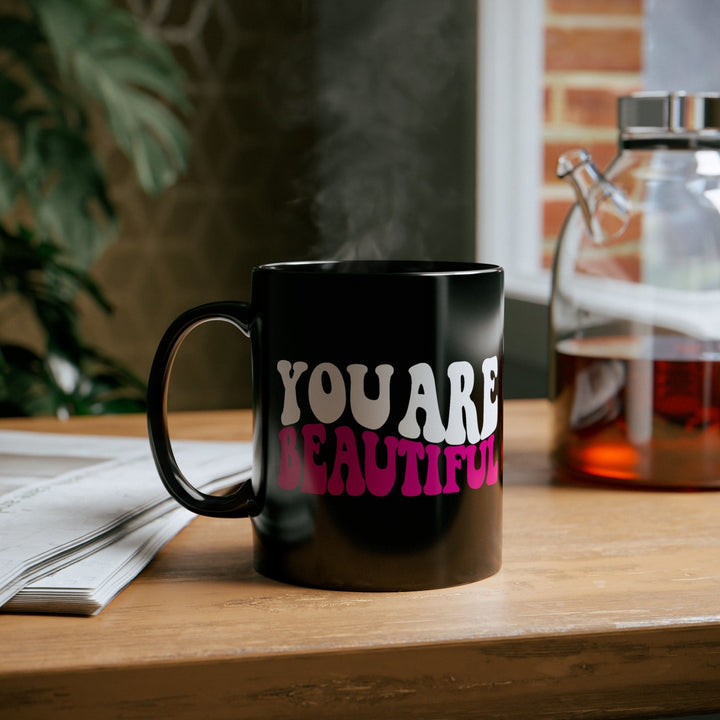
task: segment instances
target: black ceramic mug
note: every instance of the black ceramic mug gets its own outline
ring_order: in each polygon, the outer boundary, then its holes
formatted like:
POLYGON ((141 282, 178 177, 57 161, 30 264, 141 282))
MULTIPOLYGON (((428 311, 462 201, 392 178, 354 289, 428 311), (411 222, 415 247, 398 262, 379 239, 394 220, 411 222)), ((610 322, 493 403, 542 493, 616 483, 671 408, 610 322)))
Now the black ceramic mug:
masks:
POLYGON ((502 438, 503 270, 493 265, 445 262, 353 261, 272 264, 253 269, 251 302, 217 302, 186 311, 168 328, 158 348, 149 379, 148 427, 155 462, 166 488, 185 508, 208 516, 253 518, 255 568, 266 576, 296 584, 335 589, 370 590, 427 589, 472 582, 496 573, 501 565, 502 438), (254 476, 230 496, 204 496, 185 479, 174 458, 167 430, 166 399, 172 361, 186 333, 208 320, 228 320, 251 338, 254 426, 254 476))

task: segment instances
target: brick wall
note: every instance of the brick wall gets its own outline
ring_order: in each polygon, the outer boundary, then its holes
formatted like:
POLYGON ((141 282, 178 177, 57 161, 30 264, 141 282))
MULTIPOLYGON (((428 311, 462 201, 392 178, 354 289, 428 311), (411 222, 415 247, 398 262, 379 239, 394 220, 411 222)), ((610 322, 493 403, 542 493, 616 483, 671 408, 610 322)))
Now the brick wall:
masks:
POLYGON ((543 263, 546 268, 551 265, 554 246, 564 218, 573 200, 570 188, 555 176, 557 160, 561 153, 574 147, 584 147, 592 153, 599 167, 604 168, 615 155, 617 138, 616 121, 616 103, 618 97, 641 89, 643 6, 641 0, 546 0, 545 39, 544 135, 543 234, 543 263))

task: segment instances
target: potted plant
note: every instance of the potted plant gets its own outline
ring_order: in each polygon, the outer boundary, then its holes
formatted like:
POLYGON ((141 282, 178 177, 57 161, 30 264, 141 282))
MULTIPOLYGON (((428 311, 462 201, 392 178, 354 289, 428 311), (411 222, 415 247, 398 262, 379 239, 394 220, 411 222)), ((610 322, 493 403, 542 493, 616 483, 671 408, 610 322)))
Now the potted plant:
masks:
POLYGON ((129 157, 142 190, 155 195, 173 184, 187 167, 188 135, 177 114, 189 109, 181 72, 168 47, 143 33, 135 17, 109 0, 21 0, 0 13, 0 297, 13 295, 28 307, 43 339, 40 347, 3 341, 0 326, 0 415, 83 414, 143 409, 145 384, 115 360, 84 342, 76 305, 78 295, 86 294, 107 311, 111 308, 89 273, 93 263, 115 236, 118 222, 106 178, 90 139, 94 121, 100 117, 119 148, 129 157))

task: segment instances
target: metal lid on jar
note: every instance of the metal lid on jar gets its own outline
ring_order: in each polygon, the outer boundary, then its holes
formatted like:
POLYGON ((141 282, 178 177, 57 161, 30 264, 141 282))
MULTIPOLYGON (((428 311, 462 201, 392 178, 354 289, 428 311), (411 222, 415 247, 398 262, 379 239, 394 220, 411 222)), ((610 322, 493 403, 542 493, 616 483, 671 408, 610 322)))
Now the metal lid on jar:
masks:
POLYGON ((656 142, 664 140, 664 144, 687 146, 710 144, 714 145, 720 141, 720 93, 650 92, 642 92, 618 98, 618 125, 622 144, 656 142))

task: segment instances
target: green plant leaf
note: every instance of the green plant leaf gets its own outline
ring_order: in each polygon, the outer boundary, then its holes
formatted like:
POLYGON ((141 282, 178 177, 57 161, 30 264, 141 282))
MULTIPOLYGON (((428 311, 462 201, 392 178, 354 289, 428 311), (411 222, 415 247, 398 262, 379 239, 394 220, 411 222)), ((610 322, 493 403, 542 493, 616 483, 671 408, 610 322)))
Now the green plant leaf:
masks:
POLYGON ((90 105, 97 102, 117 143, 133 162, 141 186, 148 192, 159 192, 176 181, 187 165, 188 135, 177 114, 188 109, 183 76, 168 47, 143 33, 136 19, 112 0, 27 0, 5 7, 0 18, 0 118, 2 132, 10 131, 10 147, 3 142, 0 152, 0 292, 16 294, 28 305, 47 340, 42 353, 0 341, 0 415, 20 415, 143 411, 146 385, 126 368, 83 342, 76 302, 77 293, 84 293, 107 312, 111 307, 86 269, 115 234, 115 214, 102 169, 96 158, 90 138, 90 105), (32 213, 34 228, 6 226, 8 214, 26 204, 32 213))
POLYGON ((0 73, 0 116, 16 124, 19 122, 20 111, 17 107, 19 103, 26 95, 26 89, 12 78, 5 74, 0 73))
POLYGON ((0 344, 0 416, 37 415, 96 414, 126 412, 144 412, 146 405, 145 397, 146 391, 145 385, 119 364, 90 348, 85 348, 85 353, 80 364, 53 352, 43 357, 26 348, 13 344, 0 344))
POLYGON ((13 344, 1 344, 0 349, 0 416, 24 416, 52 414, 54 410, 56 394, 48 377, 41 357, 27 348, 13 344))
POLYGON ((37 25, 33 22, 18 16, 8 15, 4 15, 0 24, 0 47, 5 49, 20 57, 28 57, 34 47, 43 43, 44 38, 37 25))
POLYGON ((147 193, 157 193, 172 185, 186 168, 188 149, 187 131, 168 108, 169 103, 182 110, 188 107, 179 69, 166 47, 143 34, 132 16, 117 9, 107 0, 31 0, 53 49, 62 74, 78 87, 80 91, 99 101, 118 144, 131 159, 142 187, 147 193))
POLYGON ((40 27, 35 20, 8 14, 2 16, 0 23, 0 46, 5 62, 0 73, 5 87, 3 91, 4 99, 0 115, 21 126, 23 114, 27 113, 30 105, 35 104, 52 112, 71 109, 75 104, 73 99, 62 92, 57 85, 57 72, 52 61, 52 55, 40 27))
POLYGON ((67 357, 80 358, 86 353, 79 337, 77 312, 74 303, 77 292, 86 292, 103 310, 110 311, 110 306, 97 285, 87 272, 66 262, 61 248, 47 240, 37 240, 24 228, 15 236, 0 226, 0 291, 16 293, 28 303, 47 337, 47 346, 67 357))
POLYGON ((36 192, 31 191, 38 229, 41 234, 61 240, 77 264, 82 267, 89 267, 114 235, 116 231, 114 209, 107 195, 104 178, 94 156, 82 137, 72 130, 62 127, 53 127, 48 129, 40 128, 33 143, 32 169, 43 179, 36 192))
POLYGON ((14 204, 16 192, 16 183, 15 174, 12 167, 2 155, 0 155, 0 216, 11 210, 14 204))
POLYGON ((111 126, 118 129, 118 135, 128 135, 129 151, 134 159, 135 169, 142 187, 149 192, 158 192, 175 182, 186 167, 186 132, 184 127, 168 109, 158 102, 139 93, 127 91, 125 102, 131 105, 124 105, 121 112, 116 112, 117 104, 109 114, 111 126), (132 114, 132 118, 128 118, 129 110, 132 114))

